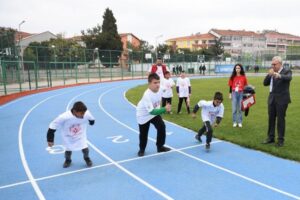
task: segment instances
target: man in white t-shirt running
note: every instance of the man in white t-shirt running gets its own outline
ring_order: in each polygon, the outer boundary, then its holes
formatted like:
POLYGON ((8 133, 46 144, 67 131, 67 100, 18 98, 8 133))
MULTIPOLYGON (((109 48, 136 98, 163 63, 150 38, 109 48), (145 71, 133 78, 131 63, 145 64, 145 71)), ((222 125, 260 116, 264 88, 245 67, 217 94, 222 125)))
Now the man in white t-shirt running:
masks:
POLYGON ((139 142, 140 140, 139 147, 138 156, 144 156, 145 150, 147 144, 149 127, 150 127, 150 123, 154 125, 157 130, 157 138, 156 143, 158 152, 166 152, 172 150, 169 148, 164 146, 166 137, 166 129, 165 124, 160 115, 166 112, 170 112, 170 104, 168 104, 164 107, 160 107, 162 96, 160 89, 160 77, 155 73, 151 73, 148 77, 148 89, 144 93, 142 98, 139 102, 137 106, 136 112, 137 122, 138 122, 140 135, 139 136, 139 142))
POLYGON ((211 101, 200 100, 195 106, 193 110, 192 117, 195 118, 197 112, 200 107, 202 107, 201 115, 203 123, 204 123, 203 127, 199 130, 197 135, 195 137, 200 143, 202 142, 201 137, 206 131, 206 149, 209 150, 210 148, 210 143, 212 139, 213 133, 212 126, 217 127, 220 123, 223 117, 224 113, 224 107, 222 103, 223 99, 223 94, 220 92, 216 92, 214 96, 214 99, 211 101))
POLYGON ((86 131, 88 122, 90 126, 95 124, 95 120, 91 113, 87 109, 86 105, 83 102, 79 101, 75 102, 71 110, 65 112, 60 115, 50 123, 49 128, 47 134, 47 138, 48 146, 51 147, 54 145, 54 133, 58 128, 61 132, 63 143, 66 149, 65 154, 65 161, 62 167, 66 168, 71 165, 71 159, 72 151, 82 150, 85 161, 88 167, 92 167, 92 162, 89 156, 89 151, 87 143, 87 138, 86 131))

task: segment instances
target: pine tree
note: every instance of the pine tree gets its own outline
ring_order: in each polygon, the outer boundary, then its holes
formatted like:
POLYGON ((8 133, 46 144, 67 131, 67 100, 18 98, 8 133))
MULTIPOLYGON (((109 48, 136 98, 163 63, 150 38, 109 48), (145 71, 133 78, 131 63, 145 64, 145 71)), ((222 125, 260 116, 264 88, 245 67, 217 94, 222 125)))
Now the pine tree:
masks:
POLYGON ((102 33, 102 43, 100 49, 118 50, 123 51, 121 39, 118 33, 117 28, 116 20, 112 12, 109 8, 107 8, 103 16, 102 33))

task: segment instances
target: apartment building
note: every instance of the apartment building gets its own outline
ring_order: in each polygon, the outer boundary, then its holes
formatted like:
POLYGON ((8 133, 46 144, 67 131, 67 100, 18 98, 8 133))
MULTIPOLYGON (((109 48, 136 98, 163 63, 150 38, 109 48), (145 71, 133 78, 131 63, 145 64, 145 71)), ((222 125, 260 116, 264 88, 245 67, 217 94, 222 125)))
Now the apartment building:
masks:
POLYGON ((189 49, 193 51, 207 48, 212 45, 215 44, 215 36, 209 33, 205 33, 207 34, 197 34, 189 36, 179 37, 166 40, 167 45, 172 46, 174 50, 179 49, 185 48, 189 49))
POLYGON ((280 33, 276 31, 268 30, 264 30, 263 33, 266 39, 266 50, 270 53, 282 54, 286 54, 287 51, 289 46, 296 46, 300 47, 300 37, 286 33, 280 33))
POLYGON ((224 50, 229 53, 233 56, 239 56, 243 54, 257 54, 266 49, 266 39, 264 35, 263 34, 252 31, 240 30, 228 30, 212 29, 208 32, 213 35, 218 39, 220 39, 224 46, 224 50))

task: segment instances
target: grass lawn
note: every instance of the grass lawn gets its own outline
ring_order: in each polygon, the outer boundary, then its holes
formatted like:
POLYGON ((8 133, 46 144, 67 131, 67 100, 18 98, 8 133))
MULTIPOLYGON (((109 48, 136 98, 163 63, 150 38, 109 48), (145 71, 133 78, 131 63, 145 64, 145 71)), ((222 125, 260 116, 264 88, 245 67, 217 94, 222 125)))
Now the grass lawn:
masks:
MULTIPOLYGON (((232 142, 248 148, 256 149, 262 151, 272 154, 276 156, 293 160, 300 161, 300 127, 298 128, 297 124, 300 123, 300 76, 294 76, 291 82, 290 90, 291 94, 292 102, 288 107, 286 119, 285 146, 279 148, 271 144, 266 146, 260 143, 267 138, 268 115, 267 114, 267 100, 269 87, 263 87, 263 81, 264 77, 248 77, 248 83, 255 86, 256 96, 256 104, 250 108, 250 111, 248 117, 243 117, 243 128, 232 128, 231 100, 228 99, 229 87, 227 86, 228 78, 196 79, 191 80, 192 87, 191 106, 191 111, 198 100, 212 100, 215 91, 219 91, 223 93, 224 97, 223 103, 225 108, 225 112, 224 117, 219 127, 214 128, 214 137, 232 142)), ((202 125, 199 109, 196 120, 187 114, 184 104, 182 108, 182 114, 178 115, 176 113, 178 101, 178 97, 174 88, 174 95, 172 104, 173 114, 169 115, 167 114, 163 115, 164 119, 175 123, 184 127, 188 128, 197 132, 202 125)), ((126 96, 130 101, 136 105, 141 98, 148 85, 141 85, 127 91, 126 96)), ((174 76, 174 81, 177 79, 174 76)))

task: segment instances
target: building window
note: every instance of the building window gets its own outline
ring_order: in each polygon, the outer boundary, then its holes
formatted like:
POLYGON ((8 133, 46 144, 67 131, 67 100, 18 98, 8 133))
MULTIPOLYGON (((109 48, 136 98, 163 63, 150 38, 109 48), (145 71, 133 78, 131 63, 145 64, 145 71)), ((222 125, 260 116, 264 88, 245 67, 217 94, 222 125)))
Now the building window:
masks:
POLYGON ((239 41, 243 39, 239 36, 233 36, 233 40, 238 41, 239 41))
POLYGON ((222 39, 224 41, 230 41, 232 39, 231 36, 223 36, 222 39))
POLYGON ((127 41, 131 43, 132 43, 132 35, 127 35, 127 41))

